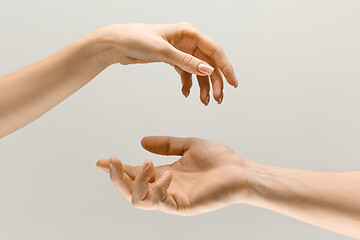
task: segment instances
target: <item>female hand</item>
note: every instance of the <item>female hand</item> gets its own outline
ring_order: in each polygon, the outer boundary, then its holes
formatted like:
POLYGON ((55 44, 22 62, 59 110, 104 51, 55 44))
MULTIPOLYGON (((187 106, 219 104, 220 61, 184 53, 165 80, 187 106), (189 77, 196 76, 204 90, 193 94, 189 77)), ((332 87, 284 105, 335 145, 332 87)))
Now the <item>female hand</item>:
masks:
POLYGON ((178 24, 146 25, 147 24, 118 24, 110 25, 100 29, 101 34, 107 36, 107 41, 111 43, 112 49, 111 53, 112 59, 112 63, 129 64, 157 62, 164 62, 172 65, 181 77, 182 85, 182 92, 185 97, 189 95, 192 84, 192 74, 197 75, 198 82, 200 89, 200 99, 204 105, 208 105, 210 98, 209 93, 210 89, 209 76, 212 84, 214 99, 220 104, 223 99, 223 74, 230 85, 237 87, 238 83, 232 66, 226 56, 221 46, 213 40, 199 31, 189 23, 180 23, 178 24))
POLYGON ((162 25, 128 24, 123 25, 117 24, 107 26, 99 29, 81 38, 52 55, 34 64, 4 76, 0 76, 0 138, 5 136, 35 120, 85 85, 111 64, 117 63, 126 64, 157 62, 164 62, 172 65, 181 76, 183 85, 182 91, 186 98, 189 94, 192 83, 192 74, 197 74, 200 90, 200 98, 204 105, 208 105, 210 100, 209 92, 210 88, 209 76, 211 80, 215 100, 220 104, 223 99, 223 84, 222 73, 231 85, 237 87, 237 81, 232 67, 219 44, 203 34, 187 22, 178 24, 162 25))
POLYGON ((144 137, 141 143, 143 147, 147 150, 154 153, 164 155, 178 155, 182 157, 173 164, 155 167, 150 160, 146 160, 143 166, 138 166, 134 167, 121 163, 119 159, 113 157, 108 160, 101 160, 97 162, 97 166, 110 174, 110 178, 116 187, 124 196, 129 201, 137 208, 153 210, 158 210, 169 213, 180 215, 191 215, 198 214, 214 210, 236 202, 246 197, 248 186, 246 174, 244 170, 248 160, 239 156, 229 148, 221 144, 211 141, 194 138, 180 138, 160 136, 154 137, 144 137))

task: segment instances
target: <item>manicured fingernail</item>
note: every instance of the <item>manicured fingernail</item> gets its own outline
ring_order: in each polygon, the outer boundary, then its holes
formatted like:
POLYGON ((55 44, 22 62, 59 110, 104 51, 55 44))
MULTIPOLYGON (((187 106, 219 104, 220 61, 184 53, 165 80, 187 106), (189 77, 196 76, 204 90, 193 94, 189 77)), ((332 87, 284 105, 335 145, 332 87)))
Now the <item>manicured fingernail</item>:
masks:
POLYGON ((166 177, 170 175, 170 171, 166 171, 164 174, 165 178, 166 177))
POLYGON ((203 73, 206 74, 211 75, 214 70, 214 68, 209 65, 201 63, 198 66, 198 70, 203 73))
POLYGON ((223 93, 222 91, 218 101, 218 104, 221 104, 223 100, 223 93))
POLYGON ((207 106, 208 105, 210 100, 210 96, 208 95, 207 97, 204 105, 207 106))
POLYGON ((149 165, 149 161, 145 161, 142 167, 142 170, 145 170, 149 165))
POLYGON ((236 77, 235 78, 235 83, 234 87, 237 88, 238 86, 238 81, 236 77))

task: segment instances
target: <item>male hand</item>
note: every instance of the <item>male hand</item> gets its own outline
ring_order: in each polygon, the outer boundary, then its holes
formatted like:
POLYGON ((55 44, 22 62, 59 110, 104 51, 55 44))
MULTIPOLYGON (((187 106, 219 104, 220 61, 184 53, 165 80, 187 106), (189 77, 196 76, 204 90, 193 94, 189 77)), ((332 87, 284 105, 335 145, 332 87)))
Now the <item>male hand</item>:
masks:
POLYGON ((248 185, 246 173, 244 170, 249 160, 242 158, 226 146, 212 141, 193 138, 181 138, 162 136, 144 137, 141 143, 144 148, 150 152, 162 155, 177 155, 182 157, 173 164, 155 167, 150 160, 146 160, 143 165, 134 167, 121 163, 119 159, 113 157, 108 160, 101 160, 97 162, 97 166, 109 173, 112 181, 116 187, 124 196, 128 200, 137 208, 152 210, 158 210, 169 213, 180 215, 191 215, 198 214, 214 210, 239 201, 239 199, 244 198, 247 193, 248 185))

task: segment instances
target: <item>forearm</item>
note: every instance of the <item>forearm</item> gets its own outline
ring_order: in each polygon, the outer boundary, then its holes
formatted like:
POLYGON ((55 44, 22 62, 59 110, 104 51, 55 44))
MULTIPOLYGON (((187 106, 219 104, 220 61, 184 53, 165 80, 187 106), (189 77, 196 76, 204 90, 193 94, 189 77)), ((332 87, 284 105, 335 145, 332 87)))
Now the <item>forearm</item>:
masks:
POLYGON ((39 62, 25 68, 2 77, 0 77, 0 138, 20 128, 33 121, 45 113, 72 94, 87 83, 108 66, 112 63, 111 49, 105 37, 102 36, 101 30, 97 30, 73 43, 51 56, 39 62))
POLYGON ((320 172, 270 167, 254 163, 250 166, 249 177, 250 193, 248 203, 257 206, 272 210, 322 228, 360 239, 360 171, 354 172, 320 172))

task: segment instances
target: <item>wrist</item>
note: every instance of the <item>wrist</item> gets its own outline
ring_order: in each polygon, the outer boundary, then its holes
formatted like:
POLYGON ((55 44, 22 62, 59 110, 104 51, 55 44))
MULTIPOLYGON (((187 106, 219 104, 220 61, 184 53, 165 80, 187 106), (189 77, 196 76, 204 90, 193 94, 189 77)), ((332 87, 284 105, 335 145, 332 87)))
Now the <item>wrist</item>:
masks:
POLYGON ((97 29, 79 40, 83 42, 85 47, 84 48, 86 58, 90 60, 99 67, 104 69, 113 64, 117 62, 115 53, 116 51, 114 42, 114 38, 111 31, 108 26, 97 29))
POLYGON ((291 200, 291 201, 295 201, 295 199, 303 199, 307 197, 302 194, 305 190, 301 180, 296 177, 294 172, 289 169, 274 167, 261 164, 256 162, 251 161, 247 164, 246 173, 248 184, 247 198, 244 199, 243 203, 260 207, 271 208, 270 206, 291 200))
POLYGON ((256 205, 255 203, 259 201, 265 197, 264 195, 269 193, 268 184, 272 181, 273 175, 272 177, 271 171, 272 167, 262 164, 239 156, 237 157, 242 160, 239 161, 239 171, 240 173, 238 177, 238 182, 239 196, 236 203, 243 203, 252 205, 256 205))

